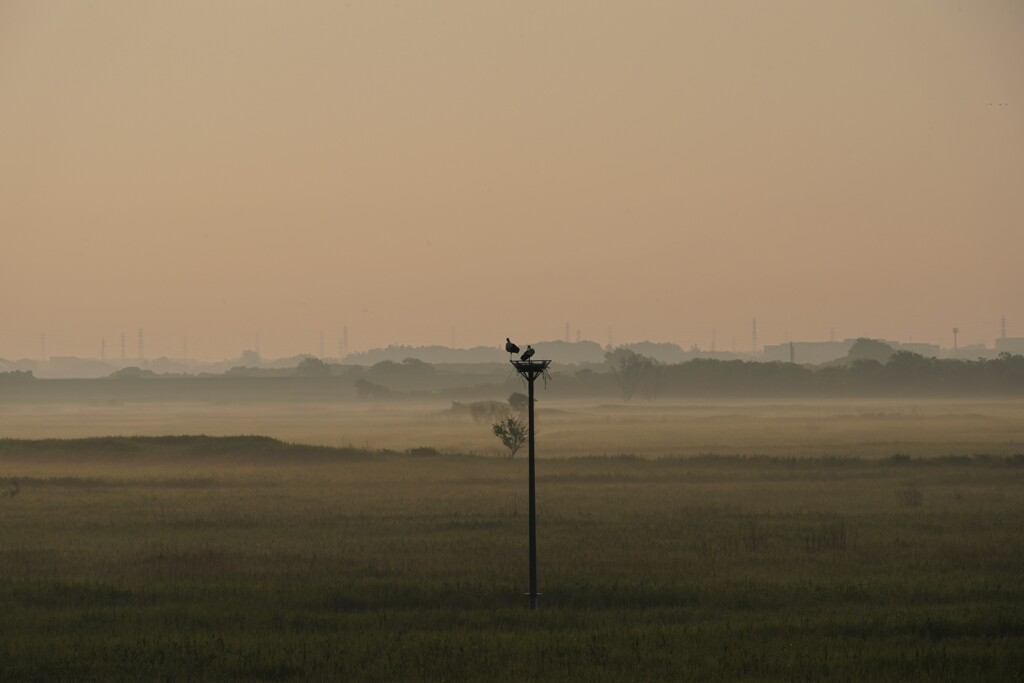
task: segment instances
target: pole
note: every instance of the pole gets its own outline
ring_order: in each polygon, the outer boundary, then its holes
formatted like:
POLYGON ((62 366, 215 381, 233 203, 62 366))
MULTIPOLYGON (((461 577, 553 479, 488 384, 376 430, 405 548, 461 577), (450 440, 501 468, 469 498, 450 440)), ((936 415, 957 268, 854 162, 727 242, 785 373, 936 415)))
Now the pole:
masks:
POLYGON ((530 609, 535 611, 538 607, 537 572, 536 511, 535 466, 536 459, 535 440, 535 401, 534 394, 536 377, 545 376, 551 360, 532 360, 528 358, 524 360, 512 360, 511 362, 516 371, 527 381, 528 387, 528 487, 529 509, 529 557, 530 609))
POLYGON ((535 376, 531 374, 528 378, 528 406, 529 434, 528 438, 529 458, 529 544, 530 606, 532 610, 536 610, 538 606, 537 578, 536 525, 535 467, 535 441, 534 418, 534 382, 535 376))

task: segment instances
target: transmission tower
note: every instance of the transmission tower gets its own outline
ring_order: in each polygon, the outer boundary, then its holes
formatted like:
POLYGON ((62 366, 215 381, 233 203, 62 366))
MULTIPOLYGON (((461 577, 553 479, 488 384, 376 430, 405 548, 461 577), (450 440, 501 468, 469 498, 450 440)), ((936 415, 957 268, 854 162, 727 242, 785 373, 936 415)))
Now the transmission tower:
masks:
POLYGON ((756 354, 758 350, 757 327, 757 319, 753 318, 752 322, 751 349, 751 354, 756 354))

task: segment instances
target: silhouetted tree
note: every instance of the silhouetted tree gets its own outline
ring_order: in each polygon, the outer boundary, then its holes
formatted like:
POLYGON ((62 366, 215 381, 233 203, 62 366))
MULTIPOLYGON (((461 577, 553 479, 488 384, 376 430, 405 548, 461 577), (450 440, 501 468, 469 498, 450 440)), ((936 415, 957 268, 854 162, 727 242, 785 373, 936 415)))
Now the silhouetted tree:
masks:
POLYGON ((313 357, 308 357, 300 361, 296 367, 296 375, 304 377, 317 377, 330 376, 331 372, 330 366, 326 364, 320 359, 313 357))
POLYGON ((370 367, 368 371, 369 376, 377 378, 383 378, 387 377, 394 378, 430 375, 435 373, 434 366, 418 359, 409 357, 400 363, 389 360, 384 360, 377 363, 370 367))
POLYGON ((853 344, 849 350, 847 356, 847 360, 851 362, 859 360, 873 360, 879 363, 885 363, 892 357, 895 352, 893 348, 881 341, 865 338, 858 338, 853 344))
POLYGON ((508 398, 508 403, 512 410, 517 413, 522 414, 526 413, 528 409, 528 402, 529 400, 527 395, 517 392, 513 392, 508 398))
POLYGON ((657 361, 651 358, 639 354, 625 347, 620 347, 605 353, 605 360, 614 374, 621 390, 624 401, 629 402, 642 389, 648 398, 654 398, 659 388, 660 380, 657 361))
POLYGON ((511 415, 502 420, 492 425, 492 431, 499 438, 503 445, 508 451, 508 457, 514 457, 515 453, 523 446, 527 439, 527 431, 526 427, 520 419, 511 415))
POLYGON ((378 399, 385 399, 391 397, 394 393, 388 388, 371 382, 360 377, 354 384, 357 396, 361 399, 367 399, 371 400, 378 399))
POLYGON ((248 348, 247 350, 243 351, 240 359, 243 366, 250 367, 259 367, 261 364, 261 357, 259 353, 248 348))

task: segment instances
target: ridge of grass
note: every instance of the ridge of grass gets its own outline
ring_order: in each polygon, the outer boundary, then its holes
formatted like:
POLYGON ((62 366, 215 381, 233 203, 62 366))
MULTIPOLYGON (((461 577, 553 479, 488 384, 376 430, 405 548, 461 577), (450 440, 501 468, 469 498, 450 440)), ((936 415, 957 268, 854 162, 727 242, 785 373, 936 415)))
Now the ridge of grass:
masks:
MULTIPOLYGON (((483 457, 473 453, 449 453, 425 445, 401 451, 350 446, 330 446, 295 443, 257 434, 222 436, 199 434, 176 435, 27 439, 0 438, 0 459, 22 459, 38 457, 77 458, 93 456, 111 459, 167 458, 214 458, 222 460, 241 459, 259 461, 280 459, 286 462, 352 460, 399 456, 477 458, 483 457)), ((598 455, 570 458, 546 458, 544 460, 626 462, 703 466, 817 468, 974 466, 1024 468, 1024 452, 1005 455, 978 453, 917 457, 896 453, 887 458, 865 458, 857 456, 790 457, 761 454, 731 454, 703 453, 696 455, 671 455, 650 459, 629 452, 612 455, 598 455)))

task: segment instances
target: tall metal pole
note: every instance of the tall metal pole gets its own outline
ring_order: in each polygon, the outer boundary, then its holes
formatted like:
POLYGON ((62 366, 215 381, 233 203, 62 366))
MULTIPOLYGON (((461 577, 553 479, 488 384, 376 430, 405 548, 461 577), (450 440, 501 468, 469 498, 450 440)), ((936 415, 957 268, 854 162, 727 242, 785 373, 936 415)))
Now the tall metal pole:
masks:
POLYGON ((551 360, 532 360, 528 358, 524 360, 512 360, 511 362, 516 371, 528 382, 528 486, 529 508, 529 560, 530 606, 531 610, 536 610, 538 606, 537 573, 536 509, 535 470, 536 453, 535 448, 535 411, 534 384, 537 377, 545 376, 551 360))
POLYGON ((536 527, 535 467, 535 440, 534 417, 534 384, 535 376, 531 373, 528 377, 528 406, 529 434, 528 438, 529 458, 529 559, 530 593, 530 607, 534 610, 538 608, 537 576, 536 527))

